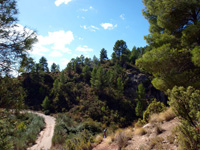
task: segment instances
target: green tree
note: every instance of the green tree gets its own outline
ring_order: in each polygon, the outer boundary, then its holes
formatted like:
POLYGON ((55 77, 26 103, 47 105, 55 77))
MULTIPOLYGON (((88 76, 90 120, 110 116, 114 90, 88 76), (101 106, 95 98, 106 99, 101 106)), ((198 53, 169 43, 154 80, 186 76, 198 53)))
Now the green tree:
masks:
POLYGON ((114 76, 113 71, 111 69, 107 71, 106 74, 106 86, 108 87, 110 88, 108 89, 113 88, 114 76))
POLYGON ((143 120, 146 122, 148 122, 148 120, 152 114, 159 113, 165 110, 166 110, 166 106, 161 102, 160 102, 155 99, 149 104, 149 105, 145 111, 143 115, 143 120))
POLYGON ((178 136, 178 141, 181 146, 181 149, 185 150, 192 149, 190 150, 195 150, 200 149, 200 136, 199 132, 200 126, 199 121, 200 123, 200 91, 196 90, 192 87, 191 86, 187 88, 175 86, 171 91, 168 91, 170 101, 169 103, 172 108, 177 116, 178 116, 181 122, 181 124, 179 127, 179 131, 181 131, 178 136))
POLYGON ((53 91, 56 93, 58 93, 60 89, 61 83, 60 84, 59 79, 56 79, 53 84, 53 91))
POLYGON ((73 67, 74 65, 74 71, 77 73, 81 73, 82 69, 81 68, 82 63, 80 58, 78 57, 74 60, 73 65, 74 63, 73 67))
POLYGON ((95 87, 99 90, 101 91, 104 87, 105 85, 105 71, 103 67, 101 66, 100 66, 97 71, 96 74, 95 87))
POLYGON ((136 58, 137 60, 140 54, 139 49, 134 46, 131 52, 130 59, 131 63, 135 64, 136 58))
POLYGON ((57 66, 54 62, 51 66, 51 72, 53 72, 57 71, 57 66))
POLYGON ((39 61, 41 71, 49 72, 47 60, 45 57, 41 57, 39 61))
POLYGON ((84 65, 86 65, 90 66, 91 64, 91 58, 87 58, 87 56, 84 61, 84 65))
POLYGON ((21 63, 21 68, 23 68, 25 72, 35 72, 35 64, 34 59, 30 57, 31 58, 24 57, 21 63))
POLYGON ((0 76, 0 107, 3 108, 10 109, 14 109, 18 112, 22 109, 24 108, 24 100, 26 96, 26 94, 23 88, 22 87, 21 82, 20 84, 19 80, 5 76, 7 77, 1 78, 0 76))
POLYGON ((67 65, 66 70, 69 75, 70 76, 72 72, 73 68, 72 62, 69 62, 67 65))
POLYGON ((90 67, 87 65, 86 64, 83 68, 82 73, 83 73, 83 77, 85 82, 89 82, 90 80, 91 74, 90 67))
POLYGON ((125 41, 121 40, 120 40, 116 41, 116 42, 113 48, 113 49, 116 54, 116 57, 119 63, 120 60, 120 56, 123 54, 126 54, 127 50, 127 46, 125 41))
POLYGON ((94 67, 91 73, 91 80, 90 81, 92 89, 93 88, 95 87, 95 83, 96 79, 97 68, 95 67, 94 67))
POLYGON ((101 48, 100 55, 100 62, 103 63, 104 61, 104 60, 108 59, 107 55, 107 51, 103 48, 102 50, 101 48))
POLYGON ((112 56, 112 62, 114 65, 117 61, 117 57, 115 52, 113 52, 111 58, 112 56))
POLYGON ((50 111, 51 103, 50 105, 51 102, 48 97, 47 95, 42 103, 43 110, 46 111, 44 112, 48 114, 50 111))
POLYGON ((119 78, 118 76, 117 81, 117 92, 118 98, 122 97, 124 92, 124 85, 120 76, 119 78))
POLYGON ((141 82, 138 86, 137 93, 137 99, 136 97, 137 104, 135 110, 136 114, 138 117, 142 117, 143 115, 144 110, 146 109, 146 104, 147 106, 146 101, 146 96, 145 89, 142 83, 141 82))
POLYGON ((37 41, 35 32, 29 31, 27 31, 29 30, 24 28, 23 31, 16 29, 21 25, 17 25, 18 20, 16 16, 18 13, 18 11, 16 7, 16 0, 1 0, 0 3, 0 61, 0 76, 7 74, 11 71, 16 70, 14 69, 15 64, 20 62, 21 61, 27 56, 28 50, 30 50, 33 44, 37 41))
POLYGON ((66 75, 64 71, 63 70, 60 74, 60 80, 61 84, 64 84, 66 81, 67 80, 66 75))
POLYGON ((153 74, 154 78, 152 82, 156 88, 166 92, 168 89, 172 89, 175 85, 187 87, 188 86, 200 87, 200 69, 197 64, 196 58, 200 56, 198 47, 200 43, 199 38, 199 34, 200 28, 199 24, 200 6, 200 2, 195 0, 193 1, 187 1, 183 0, 179 1, 163 0, 164 1, 154 0, 156 1, 148 0, 144 0, 145 10, 144 8, 143 14, 150 24, 150 34, 145 37, 146 41, 150 46, 152 50, 144 54, 141 58, 136 61, 136 63, 140 68, 145 70, 150 73, 153 74), (194 63, 192 61, 192 54, 194 63))
POLYGON ((99 60, 95 55, 93 56, 92 65, 95 66, 99 65, 99 60))

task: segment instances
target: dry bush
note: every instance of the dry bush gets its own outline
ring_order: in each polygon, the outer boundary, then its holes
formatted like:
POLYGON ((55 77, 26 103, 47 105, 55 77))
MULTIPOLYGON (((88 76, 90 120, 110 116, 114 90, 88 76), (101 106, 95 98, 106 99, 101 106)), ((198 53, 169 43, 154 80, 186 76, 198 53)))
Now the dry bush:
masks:
POLYGON ((176 117, 171 108, 168 108, 166 111, 162 112, 159 114, 155 114, 151 115, 150 119, 150 123, 153 123, 151 124, 158 122, 169 121, 175 118, 176 117))
POLYGON ((140 117, 138 120, 134 125, 135 128, 143 127, 143 126, 145 123, 145 121, 140 119, 140 117))
POLYGON ((145 129, 141 127, 140 128, 136 128, 134 132, 135 135, 145 135, 147 133, 145 129))
POLYGON ((146 150, 156 149, 157 150, 163 150, 164 149, 162 145, 162 142, 165 140, 161 137, 156 136, 158 137, 156 137, 151 139, 149 145, 148 143, 149 147, 148 146, 146 150))
POLYGON ((176 117, 174 113, 171 108, 168 108, 167 110, 159 114, 159 117, 161 121, 169 121, 175 118, 176 117))
POLYGON ((159 114, 153 114, 152 116, 151 114, 150 121, 148 121, 152 124, 159 122, 161 122, 159 116, 159 114))
POLYGON ((94 141, 96 144, 100 144, 101 143, 103 139, 102 135, 97 135, 94 140, 94 141))
POLYGON ((162 133, 166 130, 162 129, 160 125, 156 125, 155 130, 155 131, 157 135, 162 133))
POLYGON ((128 145, 128 141, 131 140, 132 136, 132 130, 128 128, 127 129, 123 130, 125 131, 119 132, 116 134, 114 139, 119 147, 119 149, 126 147, 128 145))
POLYGON ((114 141, 114 136, 108 136, 105 140, 104 139, 105 143, 110 144, 114 141))

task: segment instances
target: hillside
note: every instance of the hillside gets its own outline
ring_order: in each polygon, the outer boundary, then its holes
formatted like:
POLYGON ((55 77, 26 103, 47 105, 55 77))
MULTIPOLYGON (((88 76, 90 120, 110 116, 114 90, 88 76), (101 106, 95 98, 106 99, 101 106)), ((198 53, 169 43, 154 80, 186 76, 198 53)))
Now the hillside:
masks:
POLYGON ((175 129, 180 123, 177 117, 169 121, 159 122, 152 122, 145 125, 141 128, 139 129, 141 132, 142 128, 145 132, 146 133, 139 133, 137 128, 132 128, 130 127, 119 132, 115 133, 115 135, 111 135, 104 139, 102 141, 100 144, 94 146, 93 150, 116 150, 120 149, 127 150, 178 150, 177 136, 175 132, 175 129))

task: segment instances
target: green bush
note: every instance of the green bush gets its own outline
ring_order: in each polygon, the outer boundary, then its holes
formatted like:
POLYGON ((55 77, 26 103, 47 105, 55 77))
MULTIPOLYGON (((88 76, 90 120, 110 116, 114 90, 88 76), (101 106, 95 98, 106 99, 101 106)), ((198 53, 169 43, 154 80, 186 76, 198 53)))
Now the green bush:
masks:
POLYGON ((20 149, 25 149, 33 144, 37 138, 37 137, 39 133, 44 127, 45 126, 44 119, 41 117, 37 115, 33 114, 21 114, 17 116, 11 114, 6 117, 8 118, 3 118, 1 115, 0 128, 0 149, 4 149, 8 150, 13 149, 22 150, 20 149))
POLYGON ((53 144, 56 148, 56 145, 62 145, 62 147, 63 147, 70 150, 90 150, 91 148, 91 143, 95 142, 93 137, 97 134, 101 132, 101 124, 90 119, 86 121, 84 121, 80 123, 71 118, 66 114, 59 114, 57 117, 55 130, 54 133, 53 140, 53 144))
POLYGON ((200 133, 199 128, 200 130, 200 123, 199 125, 200 119, 200 90, 196 90, 192 87, 191 86, 187 88, 187 89, 183 87, 179 87, 175 86, 171 91, 168 91, 170 96, 169 99, 170 99, 169 103, 172 108, 177 116, 178 116, 181 122, 181 124, 179 127, 178 142, 181 147, 182 150, 194 149, 195 150, 200 149, 200 133))
POLYGON ((167 109, 166 107, 162 102, 156 101, 156 100, 155 98, 152 102, 147 108, 143 115, 143 120, 146 122, 148 122, 149 117, 153 114, 155 113, 159 113, 167 109))

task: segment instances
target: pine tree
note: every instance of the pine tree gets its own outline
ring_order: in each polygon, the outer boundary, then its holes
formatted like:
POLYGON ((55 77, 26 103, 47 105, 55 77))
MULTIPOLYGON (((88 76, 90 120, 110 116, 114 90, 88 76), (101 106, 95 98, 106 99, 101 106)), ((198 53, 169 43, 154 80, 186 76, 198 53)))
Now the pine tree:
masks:
POLYGON ((175 85, 184 87, 191 86, 198 88, 200 87, 200 69, 198 66, 198 59, 200 55, 200 51, 199 47, 200 43, 199 35, 200 27, 200 20, 198 16, 200 15, 200 2, 195 0, 189 1, 183 1, 185 0, 178 1, 164 0, 160 1, 144 0, 145 10, 144 8, 143 14, 150 24, 150 34, 145 37, 146 41, 150 46, 152 50, 144 54, 141 58, 136 61, 136 63, 141 69, 145 69, 149 73, 153 74, 154 78, 152 82, 154 86, 158 89, 166 92, 168 89, 172 89, 175 85))
POLYGON ((104 61, 104 60, 108 59, 107 55, 107 51, 103 48, 100 52, 100 62, 103 63, 104 61))
POLYGON ((29 31, 28 33, 28 30, 24 28, 22 32, 16 29, 21 25, 16 24, 18 20, 16 16, 18 13, 18 11, 16 7, 17 3, 16 0, 1 0, 0 3, 0 61, 1 59, 0 66, 0 76, 11 73, 9 72, 13 70, 16 68, 15 64, 20 62, 27 57, 28 52, 31 48, 33 44, 37 41, 35 32, 29 31))
POLYGON ((41 71, 49 72, 49 70, 47 60, 45 57, 41 57, 39 61, 41 71))
POLYGON ((94 67, 91 74, 91 80, 90 81, 92 89, 93 88, 95 88, 95 84, 96 78, 97 69, 98 68, 94 67))
POLYGON ((185 88, 183 87, 179 87, 175 86, 171 91, 168 91, 170 96, 170 98, 169 96, 170 101, 169 103, 172 108, 181 121, 181 125, 179 127, 179 131, 181 131, 178 136, 178 141, 181 146, 181 149, 186 150, 191 149, 191 150, 195 149, 200 149, 200 136, 199 132, 200 126, 199 121, 200 123, 200 90, 196 90, 192 87, 185 88))
POLYGON ((117 92, 118 98, 122 97, 124 92, 124 85, 120 76, 119 78, 118 76, 117 81, 117 92))

